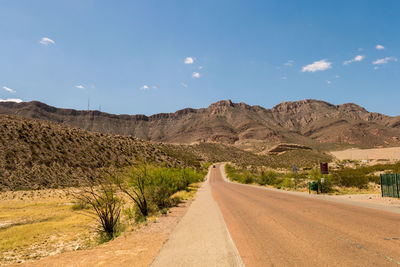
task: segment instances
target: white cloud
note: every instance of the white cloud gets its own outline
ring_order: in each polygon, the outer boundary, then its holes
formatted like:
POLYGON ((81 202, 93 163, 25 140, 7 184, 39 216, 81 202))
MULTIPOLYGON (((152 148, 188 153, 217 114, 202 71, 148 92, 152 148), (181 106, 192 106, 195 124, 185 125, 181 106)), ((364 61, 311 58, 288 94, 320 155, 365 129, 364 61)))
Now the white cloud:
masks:
POLYGON ((145 90, 149 90, 149 86, 147 85, 142 85, 144 86, 140 87, 140 90, 147 91, 145 90))
POLYGON ((397 58, 393 57, 386 57, 384 58, 375 60, 372 64, 377 65, 387 64, 390 60, 391 61, 397 62, 398 60, 397 58))
POLYGON ((199 66, 198 69, 201 70, 205 67, 202 66, 199 66))
POLYGON ((340 78, 340 76, 338 75, 336 75, 335 78, 340 78))
POLYGON ((192 74, 192 78, 200 78, 200 73, 196 72, 193 72, 192 74))
POLYGON ((331 84, 331 81, 330 80, 326 80, 327 84, 331 84))
POLYGON ((84 89, 86 88, 82 85, 76 85, 75 87, 79 89, 84 89))
POLYGON ((347 65, 354 62, 358 62, 362 61, 365 57, 364 55, 358 55, 356 56, 352 59, 344 61, 343 64, 346 65, 347 65))
POLYGON ((153 89, 157 89, 159 87, 155 86, 152 86, 153 89))
POLYGON ((16 91, 8 87, 4 86, 3 85, 3 89, 8 92, 11 93, 16 93, 16 91))
POLYGON ((283 64, 284 66, 289 67, 293 66, 294 61, 293 60, 289 60, 283 64))
POLYGON ((14 102, 19 103, 24 102, 20 99, 16 99, 12 98, 6 99, 1 99, 0 97, 0 102, 14 102))
POLYGON ((288 78, 286 77, 281 77, 282 80, 286 80, 288 78))
POLYGON ((327 61, 324 59, 322 60, 313 62, 313 63, 302 67, 302 72, 309 72, 324 71, 331 68, 332 63, 327 61))
POLYGON ((185 88, 188 88, 188 85, 182 82, 179 84, 185 88))
POLYGON ((193 64, 194 63, 194 59, 191 57, 186 57, 184 61, 185 64, 193 64))
POLYGON ((49 38, 45 37, 44 37, 40 40, 40 44, 46 45, 55 44, 55 41, 49 38))
POLYGON ((378 44, 377 46, 376 44, 376 49, 379 50, 383 50, 386 48, 382 45, 378 44))

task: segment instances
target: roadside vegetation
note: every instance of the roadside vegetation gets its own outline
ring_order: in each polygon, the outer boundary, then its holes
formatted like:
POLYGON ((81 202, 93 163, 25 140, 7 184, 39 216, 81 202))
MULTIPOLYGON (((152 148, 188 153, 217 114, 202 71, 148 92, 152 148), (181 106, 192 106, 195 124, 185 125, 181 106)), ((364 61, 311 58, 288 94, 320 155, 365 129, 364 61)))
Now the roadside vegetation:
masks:
POLYGON ((342 194, 353 193, 364 193, 379 192, 380 177, 379 176, 380 173, 399 173, 400 169, 400 163, 388 164, 380 164, 372 166, 362 166, 358 164, 355 168, 344 167, 346 162, 339 162, 336 168, 331 170, 329 175, 321 175, 319 169, 315 167, 311 169, 305 168, 297 173, 286 170, 277 170, 261 168, 246 168, 235 166, 228 164, 225 166, 225 170, 230 180, 241 183, 250 184, 257 184, 263 186, 268 186, 280 189, 306 191, 308 192, 309 182, 317 182, 321 187, 320 180, 324 177, 323 190, 324 193, 342 194))
POLYGON ((27 191, 10 191, 0 192, 0 264, 5 264, 37 259, 65 251, 90 248, 119 236, 122 232, 134 230, 142 224, 154 220, 158 216, 164 216, 168 213, 170 208, 184 200, 193 198, 207 171, 203 168, 198 171, 194 168, 169 167, 157 164, 138 163, 121 169, 104 172, 102 177, 94 177, 81 182, 82 187, 67 188, 62 190, 58 189, 31 190, 27 191))

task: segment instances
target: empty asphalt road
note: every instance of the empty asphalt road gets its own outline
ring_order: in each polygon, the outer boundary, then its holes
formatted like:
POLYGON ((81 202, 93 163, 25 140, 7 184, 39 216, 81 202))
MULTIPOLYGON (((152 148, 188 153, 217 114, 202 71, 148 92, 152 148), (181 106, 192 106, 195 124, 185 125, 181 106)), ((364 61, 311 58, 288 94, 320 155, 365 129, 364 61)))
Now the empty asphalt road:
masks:
POLYGON ((229 231, 243 261, 246 266, 394 266, 400 265, 400 214, 322 200, 305 197, 227 182, 223 180, 219 164, 216 168, 211 169, 210 178, 212 194, 219 206, 229 231))

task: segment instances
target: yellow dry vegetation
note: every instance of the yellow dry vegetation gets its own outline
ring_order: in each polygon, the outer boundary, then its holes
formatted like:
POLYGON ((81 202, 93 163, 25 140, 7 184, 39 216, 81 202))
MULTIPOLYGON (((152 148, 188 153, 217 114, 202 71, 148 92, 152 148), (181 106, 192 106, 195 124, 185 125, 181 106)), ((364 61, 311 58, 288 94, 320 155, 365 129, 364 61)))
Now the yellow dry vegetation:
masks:
POLYGON ((79 249, 90 244, 90 239, 93 235, 96 225, 94 219, 78 211, 72 209, 73 204, 70 198, 61 190, 40 190, 32 191, 4 192, 0 193, 0 264, 22 261, 39 258, 65 251, 79 249))

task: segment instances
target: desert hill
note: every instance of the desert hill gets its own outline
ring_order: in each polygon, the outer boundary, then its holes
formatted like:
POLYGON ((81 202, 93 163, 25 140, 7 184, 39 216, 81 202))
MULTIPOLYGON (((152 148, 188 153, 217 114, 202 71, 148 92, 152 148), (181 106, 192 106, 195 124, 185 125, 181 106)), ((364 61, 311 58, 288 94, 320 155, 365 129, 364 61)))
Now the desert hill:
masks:
POLYGON ((97 111, 81 111, 57 108, 35 101, 18 103, 6 102, 0 103, 0 114, 18 115, 28 118, 36 118, 69 125, 96 132, 108 134, 130 135, 144 140, 171 143, 190 144, 200 142, 214 142, 228 144, 233 144, 242 148, 248 148, 260 152, 280 143, 291 143, 309 146, 314 148, 321 147, 321 144, 349 144, 362 147, 395 146, 400 146, 400 117, 391 117, 377 113, 372 113, 357 105, 351 103, 339 105, 333 105, 324 101, 308 100, 281 103, 270 109, 259 106, 251 106, 244 103, 234 103, 228 99, 211 104, 208 108, 194 109, 188 108, 171 113, 163 113, 150 116, 140 115, 115 115, 97 111))
POLYGON ((95 179, 105 171, 112 169, 118 169, 138 161, 147 161, 169 166, 186 166, 199 168, 202 163, 228 161, 245 166, 264 166, 289 168, 293 164, 305 167, 312 167, 320 161, 330 160, 330 156, 316 151, 291 151, 278 155, 259 155, 230 145, 211 143, 202 143, 190 145, 177 145, 144 141, 131 136, 116 135, 97 133, 59 123, 8 115, 0 115, 0 190, 9 190, 54 188, 79 185, 80 181, 85 178, 95 179))
MULTIPOLYGON (((171 157, 155 145, 133 137, 101 134, 91 132, 81 129, 34 119, 28 119, 12 116, 0 115, 0 190, 33 189, 54 187, 75 186, 84 178, 95 178, 109 168, 121 168, 137 160, 144 160, 157 162, 173 166, 191 165, 177 156, 171 157)), ((193 166, 197 163, 193 161, 193 166)))

